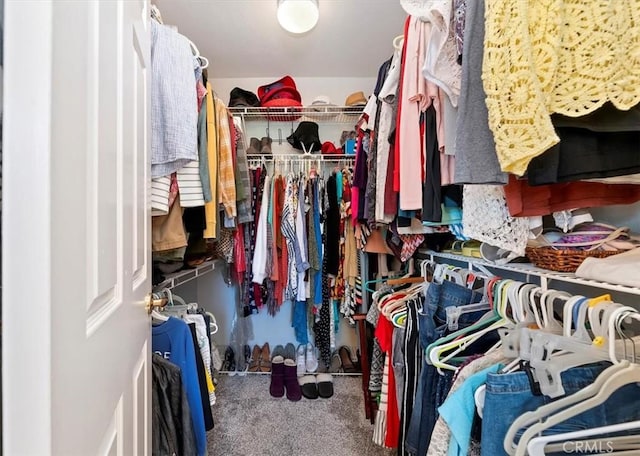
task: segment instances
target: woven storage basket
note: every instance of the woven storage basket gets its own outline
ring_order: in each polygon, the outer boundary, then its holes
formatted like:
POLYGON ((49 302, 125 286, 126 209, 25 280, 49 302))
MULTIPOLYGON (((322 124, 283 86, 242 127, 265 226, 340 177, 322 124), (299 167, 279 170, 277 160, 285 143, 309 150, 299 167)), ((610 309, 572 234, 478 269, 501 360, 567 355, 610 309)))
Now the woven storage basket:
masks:
POLYGON ((567 249, 560 249, 546 246, 544 247, 526 247, 526 254, 527 256, 535 266, 545 269, 561 272, 575 272, 583 261, 587 258, 604 258, 624 252, 617 250, 589 250, 567 249))

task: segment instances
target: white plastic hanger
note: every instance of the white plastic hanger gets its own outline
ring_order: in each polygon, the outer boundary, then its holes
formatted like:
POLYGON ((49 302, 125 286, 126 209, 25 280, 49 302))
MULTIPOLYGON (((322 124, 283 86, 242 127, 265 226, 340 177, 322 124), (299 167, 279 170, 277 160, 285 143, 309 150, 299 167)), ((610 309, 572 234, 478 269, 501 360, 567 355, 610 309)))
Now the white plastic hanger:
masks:
MULTIPOLYGON (((578 295, 574 295, 566 302, 563 308, 563 331, 564 335, 568 337, 572 336, 573 318, 573 310, 576 305, 580 305, 587 299, 582 296, 578 295)), ((578 325, 576 321, 576 330, 578 330, 578 325)))
MULTIPOLYGON (((515 358, 515 365, 519 364, 520 356, 521 329, 526 328, 535 323, 534 313, 531 308, 529 298, 530 292, 539 286, 532 284, 523 284, 517 290, 517 295, 512 304, 514 315, 518 320, 514 328, 503 328, 498 331, 501 338, 503 354, 509 358, 515 358)), ((504 368, 503 372, 510 370, 513 367, 510 365, 504 368)))
POLYGON ((504 448, 507 453, 511 455, 516 454, 516 450, 515 437, 520 430, 528 427, 557 411, 565 408, 583 400, 585 396, 593 395, 603 387, 607 380, 608 376, 618 371, 622 371, 628 366, 628 362, 627 365, 621 364, 614 364, 597 377, 593 383, 586 388, 580 391, 581 395, 574 394, 544 405, 533 411, 526 412, 518 417, 509 428, 505 436, 504 444, 504 448), (602 375, 607 371, 609 375, 602 375))
POLYGON ((209 66, 209 62, 207 58, 203 57, 197 47, 189 38, 185 37, 189 43, 193 53, 194 57, 195 57, 199 60, 200 64, 200 68, 203 69, 207 68, 209 66))
POLYGON ((574 394, 570 397, 579 402, 551 416, 542 422, 537 423, 529 427, 524 433, 519 441, 515 454, 517 456, 525 456, 528 443, 531 439, 545 430, 565 421, 602 404, 617 390, 627 385, 640 382, 640 365, 633 364, 625 360, 620 363, 624 368, 612 370, 619 365, 616 365, 602 372, 597 378, 604 377, 605 379, 601 387, 594 391, 592 385, 574 394))
POLYGON ((152 319, 159 321, 165 322, 169 320, 170 317, 166 315, 164 315, 160 312, 158 311, 154 308, 151 312, 150 316, 151 314, 152 319))
POLYGON ((562 291, 552 290, 548 290, 543 293, 541 299, 541 306, 543 310, 543 322, 545 331, 557 334, 563 334, 564 327, 563 322, 559 322, 555 317, 554 310, 554 303, 558 300, 568 301, 571 297, 569 293, 562 291))
MULTIPOLYGON (((640 430, 640 420, 630 422, 571 432, 537 437, 533 438, 527 445, 527 449, 529 456, 543 456, 546 454, 545 449, 550 443, 557 442, 572 442, 571 449, 575 449, 575 443, 582 440, 586 437, 593 437, 599 435, 638 429, 636 430, 640 430)), ((587 446, 589 448, 600 448, 608 453, 612 453, 614 449, 614 444, 621 441, 611 442, 611 437, 604 440, 605 446, 596 445, 595 447, 591 445, 587 446)), ((632 438, 624 438, 630 443, 637 442, 638 436, 628 436, 632 438)), ((550 451, 562 451, 568 448, 549 448, 550 451)), ((636 453, 628 453, 631 454, 638 454, 636 449, 636 453)))
POLYGON ((617 361, 616 354, 615 336, 620 318, 633 318, 640 321, 640 314, 632 308, 626 307, 620 307, 610 317, 608 328, 609 349, 613 354, 609 357, 614 364, 599 375, 592 385, 576 393, 541 407, 534 411, 525 413, 516 419, 506 434, 504 446, 506 451, 510 454, 524 454, 515 452, 516 446, 514 442, 515 435, 519 430, 536 423, 538 423, 526 430, 517 447, 521 452, 520 445, 526 437, 524 448, 526 448, 526 442, 538 433, 604 402, 614 391, 624 385, 640 381, 640 365, 631 363, 627 360, 617 361), (564 410, 557 415, 549 416, 559 410, 564 410), (626 372, 621 376, 616 376, 617 372, 626 372), (538 422, 547 417, 543 423, 538 422))
POLYGON ((397 51, 401 51, 404 44, 404 35, 397 35, 393 40, 393 46, 397 51))
MULTIPOLYGON (((620 307, 612 316, 608 324, 609 344, 608 348, 610 357, 613 363, 618 363, 617 353, 614 334, 619 328, 623 320, 628 319, 634 319, 640 322, 640 313, 636 310, 630 307, 620 307)), ((634 359, 636 354, 634 349, 634 359)), ((631 361, 636 362, 636 358, 631 361)), ((626 341, 624 346, 626 347, 626 341)))
POLYGON ((600 315, 604 321, 600 322, 592 321, 592 327, 600 326, 605 329, 593 331, 597 336, 593 341, 584 337, 577 331, 578 337, 572 337, 560 336, 543 332, 532 332, 531 365, 534 369, 543 394, 554 398, 566 394, 561 379, 561 374, 569 369, 599 361, 605 361, 610 360, 617 363, 616 354, 621 344, 615 339, 615 322, 624 311, 636 313, 633 308, 625 307, 612 303, 604 303, 600 306, 602 311, 595 314, 600 315), (608 351, 605 345, 607 339, 610 344, 608 351))
POLYGON ((217 333, 219 328, 218 327, 217 321, 213 313, 212 313, 208 311, 204 312, 210 317, 210 324, 209 326, 210 330, 210 334, 213 335, 217 333))

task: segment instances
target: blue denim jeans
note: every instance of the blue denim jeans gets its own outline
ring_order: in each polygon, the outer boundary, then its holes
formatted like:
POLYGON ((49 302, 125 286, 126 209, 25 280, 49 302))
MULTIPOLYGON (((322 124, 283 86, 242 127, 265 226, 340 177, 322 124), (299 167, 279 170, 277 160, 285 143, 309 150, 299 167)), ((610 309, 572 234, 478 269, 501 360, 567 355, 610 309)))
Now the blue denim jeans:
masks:
MULTIPOLYGON (((439 379, 440 376, 435 368, 429 364, 425 357, 421 371, 413 409, 406 434, 406 448, 413 454, 424 456, 427 451, 431 433, 437 419, 437 400, 447 386, 445 381, 439 379)), ((423 350, 433 342, 447 334, 446 313, 446 307, 461 306, 479 302, 483 295, 449 281, 445 281, 441 284, 431 283, 428 288, 422 311, 418 312, 418 319, 420 343, 423 350)), ((480 311, 461 315, 457 325, 459 329, 470 326, 479 320, 485 312, 480 311)))
MULTIPOLYGON (((556 400, 545 396, 536 396, 532 392, 526 372, 516 372, 508 374, 489 374, 486 383, 486 394, 483 415, 481 445, 481 456, 499 456, 508 454, 504 449, 504 440, 507 432, 513 421, 527 411, 531 411, 556 400)), ((563 433, 620 423, 640 419, 640 410, 637 400, 640 396, 640 386, 632 384, 619 389, 603 404, 581 414, 545 431, 545 434, 563 433)), ((567 395, 571 395, 593 383, 599 374, 609 366, 606 362, 583 367, 573 368, 561 374, 562 382, 567 395)), ((525 429, 518 431, 516 440, 520 438, 525 429)))

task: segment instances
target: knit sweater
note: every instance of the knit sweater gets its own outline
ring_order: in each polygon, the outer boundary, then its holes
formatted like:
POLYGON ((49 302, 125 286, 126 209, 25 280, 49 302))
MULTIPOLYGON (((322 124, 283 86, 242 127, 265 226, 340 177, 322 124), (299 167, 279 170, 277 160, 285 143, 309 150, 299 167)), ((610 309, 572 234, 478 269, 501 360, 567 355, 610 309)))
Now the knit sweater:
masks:
POLYGON ((485 3, 486 32, 482 74, 489 117, 489 125, 494 135, 497 153, 502 170, 523 176, 530 160, 560 141, 551 122, 550 113, 558 113, 574 117, 590 113, 610 100, 617 109, 627 110, 640 102, 640 55, 637 50, 640 39, 640 0, 609 0, 596 2, 589 0, 550 0, 544 2, 529 0, 515 2, 511 0, 498 0, 485 3))

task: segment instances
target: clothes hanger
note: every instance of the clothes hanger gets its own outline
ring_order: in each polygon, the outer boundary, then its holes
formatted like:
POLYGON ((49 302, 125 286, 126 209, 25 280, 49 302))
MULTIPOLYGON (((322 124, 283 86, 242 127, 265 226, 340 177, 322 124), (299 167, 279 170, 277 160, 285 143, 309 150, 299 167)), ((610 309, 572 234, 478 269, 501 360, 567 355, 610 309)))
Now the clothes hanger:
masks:
POLYGON ((564 294, 558 294, 553 290, 549 290, 548 294, 535 284, 524 284, 519 288, 516 298, 512 301, 517 305, 512 305, 513 317, 517 322, 514 328, 503 328, 498 330, 500 336, 503 355, 514 360, 501 369, 501 373, 513 372, 519 369, 522 361, 531 362, 534 336, 538 332, 545 332, 557 334, 561 334, 563 330, 563 324, 558 323, 546 328, 538 326, 548 320, 555 321, 552 307, 547 305, 548 298, 554 300, 558 297, 565 298, 564 294), (535 297, 541 292, 542 299, 540 303, 545 309, 547 316, 540 318, 540 313, 533 309, 536 304, 535 297))
POLYGON ((487 327, 472 334, 460 337, 455 340, 435 347, 429 351, 429 357, 431 364, 438 368, 439 372, 441 369, 452 370, 457 370, 458 366, 445 363, 450 360, 460 353, 464 351, 467 347, 475 342, 488 333, 504 325, 507 321, 493 321, 493 315, 489 313, 480 319, 478 324, 490 324, 487 327), (453 351, 445 356, 441 357, 446 351, 453 349, 453 351))
POLYGON ((563 301, 566 303, 571 296, 568 292, 549 289, 549 290, 544 291, 541 297, 541 307, 543 310, 543 322, 545 331, 559 334, 563 334, 564 329, 563 322, 558 321, 555 317, 554 308, 554 303, 558 300, 563 301))
MULTIPOLYGON (((542 436, 533 438, 527 445, 527 451, 530 456, 543 456, 548 453, 545 451, 553 452, 566 450, 566 448, 551 446, 547 447, 550 443, 557 442, 576 442, 581 441, 586 437, 592 437, 597 435, 614 433, 631 430, 640 430, 640 421, 631 421, 633 422, 622 423, 594 428, 564 433, 542 436)), ((608 453, 613 453, 614 447, 614 442, 611 446, 589 445, 584 445, 588 448, 605 448, 608 453)), ((624 436, 623 442, 627 441, 638 444, 638 435, 632 436, 624 436)), ((604 443, 609 443, 612 439, 607 437, 604 443)), ((600 442, 596 440, 587 443, 600 442)))
POLYGON ((608 377, 612 374, 619 371, 623 371, 629 366, 622 363, 612 365, 604 371, 596 378, 592 384, 577 393, 546 404, 533 411, 526 412, 515 419, 505 435, 504 444, 504 448, 507 453, 511 455, 515 455, 517 446, 515 442, 515 438, 519 431, 538 422, 544 417, 556 412, 583 400, 585 396, 589 396, 594 394, 604 386, 608 377), (608 375, 602 375, 607 371, 608 375))
POLYGON ((494 296, 493 310, 474 325, 458 331, 438 340, 427 347, 427 355, 432 365, 441 369, 456 370, 457 366, 446 364, 445 362, 464 350, 467 346, 478 340, 486 334, 507 324, 511 321, 507 315, 507 310, 509 304, 505 287, 514 282, 508 279, 497 283, 498 291, 494 296), (450 350, 455 350, 441 359, 440 356, 450 350))
POLYGON ((525 431, 518 443, 515 454, 517 456, 525 456, 527 444, 531 439, 545 430, 550 428, 602 404, 616 391, 623 387, 631 384, 640 382, 640 365, 633 364, 624 359, 620 364, 624 366, 622 369, 618 369, 610 372, 610 368, 602 372, 598 378, 604 376, 605 380, 601 387, 592 396, 593 389, 589 390, 592 385, 570 396, 575 399, 578 398, 579 402, 551 416, 549 416, 542 422, 534 424, 525 431))
MULTIPOLYGON (((613 365, 601 373, 596 379, 592 385, 576 393, 545 405, 534 411, 525 413, 516 419, 506 434, 504 446, 506 451, 510 454, 515 454, 515 450, 516 446, 514 442, 515 437, 519 430, 527 427, 535 423, 557 411, 562 410, 574 404, 579 403, 595 395, 603 389, 608 379, 618 371, 624 370, 628 365, 639 367, 637 364, 632 364, 627 360, 618 361, 615 356, 615 347, 613 347, 613 355, 609 357, 613 365)), ((632 308, 620 308, 618 312, 611 317, 609 339, 615 339, 615 319, 621 316, 625 318, 630 317, 625 312, 630 312, 633 318, 640 321, 640 314, 632 308)))
POLYGON ((189 43, 194 57, 198 59, 200 63, 200 68, 203 69, 207 68, 209 65, 209 61, 205 57, 201 56, 200 52, 195 44, 190 39, 185 36, 185 38, 189 43))
POLYGON ((501 372, 509 371, 520 362, 521 329, 528 327, 536 322, 529 301, 530 292, 538 286, 536 284, 522 284, 518 289, 512 305, 513 315, 518 321, 513 329, 505 328, 497 330, 500 336, 502 349, 504 355, 509 358, 514 358, 514 362, 504 368, 501 372))
MULTIPOLYGON (((563 332, 559 335, 542 331, 531 331, 531 355, 529 359, 539 381, 542 393, 553 398, 566 394, 561 379, 562 373, 572 368, 599 361, 604 361, 614 358, 616 349, 613 343, 613 356, 601 344, 596 343, 598 338, 604 341, 608 338, 614 342, 615 336, 612 329, 608 334, 603 334, 592 340, 587 334, 586 338, 580 329, 576 330, 577 337, 566 337, 563 332)), ((611 311, 602 313, 604 319, 610 319, 621 305, 610 303, 607 305, 611 311)), ((577 326, 584 324, 584 320, 578 320, 577 326)), ((604 327, 606 323, 599 323, 604 327)))
MULTIPOLYGON (((388 277, 383 277, 378 279, 374 279, 366 281, 363 286, 368 292, 373 293, 377 290, 371 289, 370 286, 377 283, 381 283, 388 284, 388 280, 393 280, 393 276, 392 278, 388 277)), ((383 274, 387 273, 388 275, 389 271, 383 271, 383 274)), ((405 275, 401 270, 400 275, 405 275)), ((408 270, 408 266, 407 264, 407 268, 408 270)), ((396 279, 398 278, 397 276, 396 279)))
POLYGON ((396 320, 398 320, 400 316, 407 313, 407 302, 413 299, 422 292, 423 284, 413 286, 405 290, 400 291, 403 295, 396 298, 382 307, 381 312, 389 321, 394 322, 394 315, 396 320))
POLYGON ((392 43, 395 50, 400 51, 401 51, 404 43, 404 35, 399 35, 394 38, 392 43))
POLYGON ((164 315, 155 308, 151 311, 151 316, 153 320, 158 320, 156 321, 164 322, 168 321, 170 317, 166 315, 164 315))
MULTIPOLYGON (((609 333, 609 345, 608 349, 610 357, 613 363, 619 362, 616 351, 614 333, 614 329, 620 328, 622 321, 626 319, 632 319, 640 321, 640 314, 635 308, 625 306, 616 310, 614 314, 611 317, 608 325, 609 333)), ((635 355, 635 343, 634 346, 633 354, 634 358, 633 361, 636 362, 635 355)), ((625 347, 626 349, 626 342, 625 347)))
POLYGON ((472 313, 480 311, 488 311, 492 310, 492 305, 488 302, 481 302, 479 303, 466 305, 464 306, 454 306, 445 308, 448 329, 451 331, 455 331, 458 330, 458 323, 460 316, 468 313, 472 313))
POLYGON ((167 305, 163 307, 162 311, 166 313, 172 314, 176 316, 181 316, 189 311, 189 307, 185 300, 179 296, 175 294, 168 289, 164 289, 163 292, 167 293, 168 299, 167 305))
POLYGON ((575 295, 566 302, 563 311, 563 332, 566 337, 570 337, 572 336, 579 339, 587 340, 591 340, 591 339, 584 325, 584 316, 586 316, 586 306, 582 306, 587 303, 587 298, 579 295, 575 295), (575 329, 573 320, 574 314, 574 309, 578 308, 578 317, 575 323, 575 329), (580 315, 583 314, 582 321, 580 315), (574 329, 573 335, 572 333, 572 329, 574 329), (584 310, 582 313, 579 311, 584 310))

